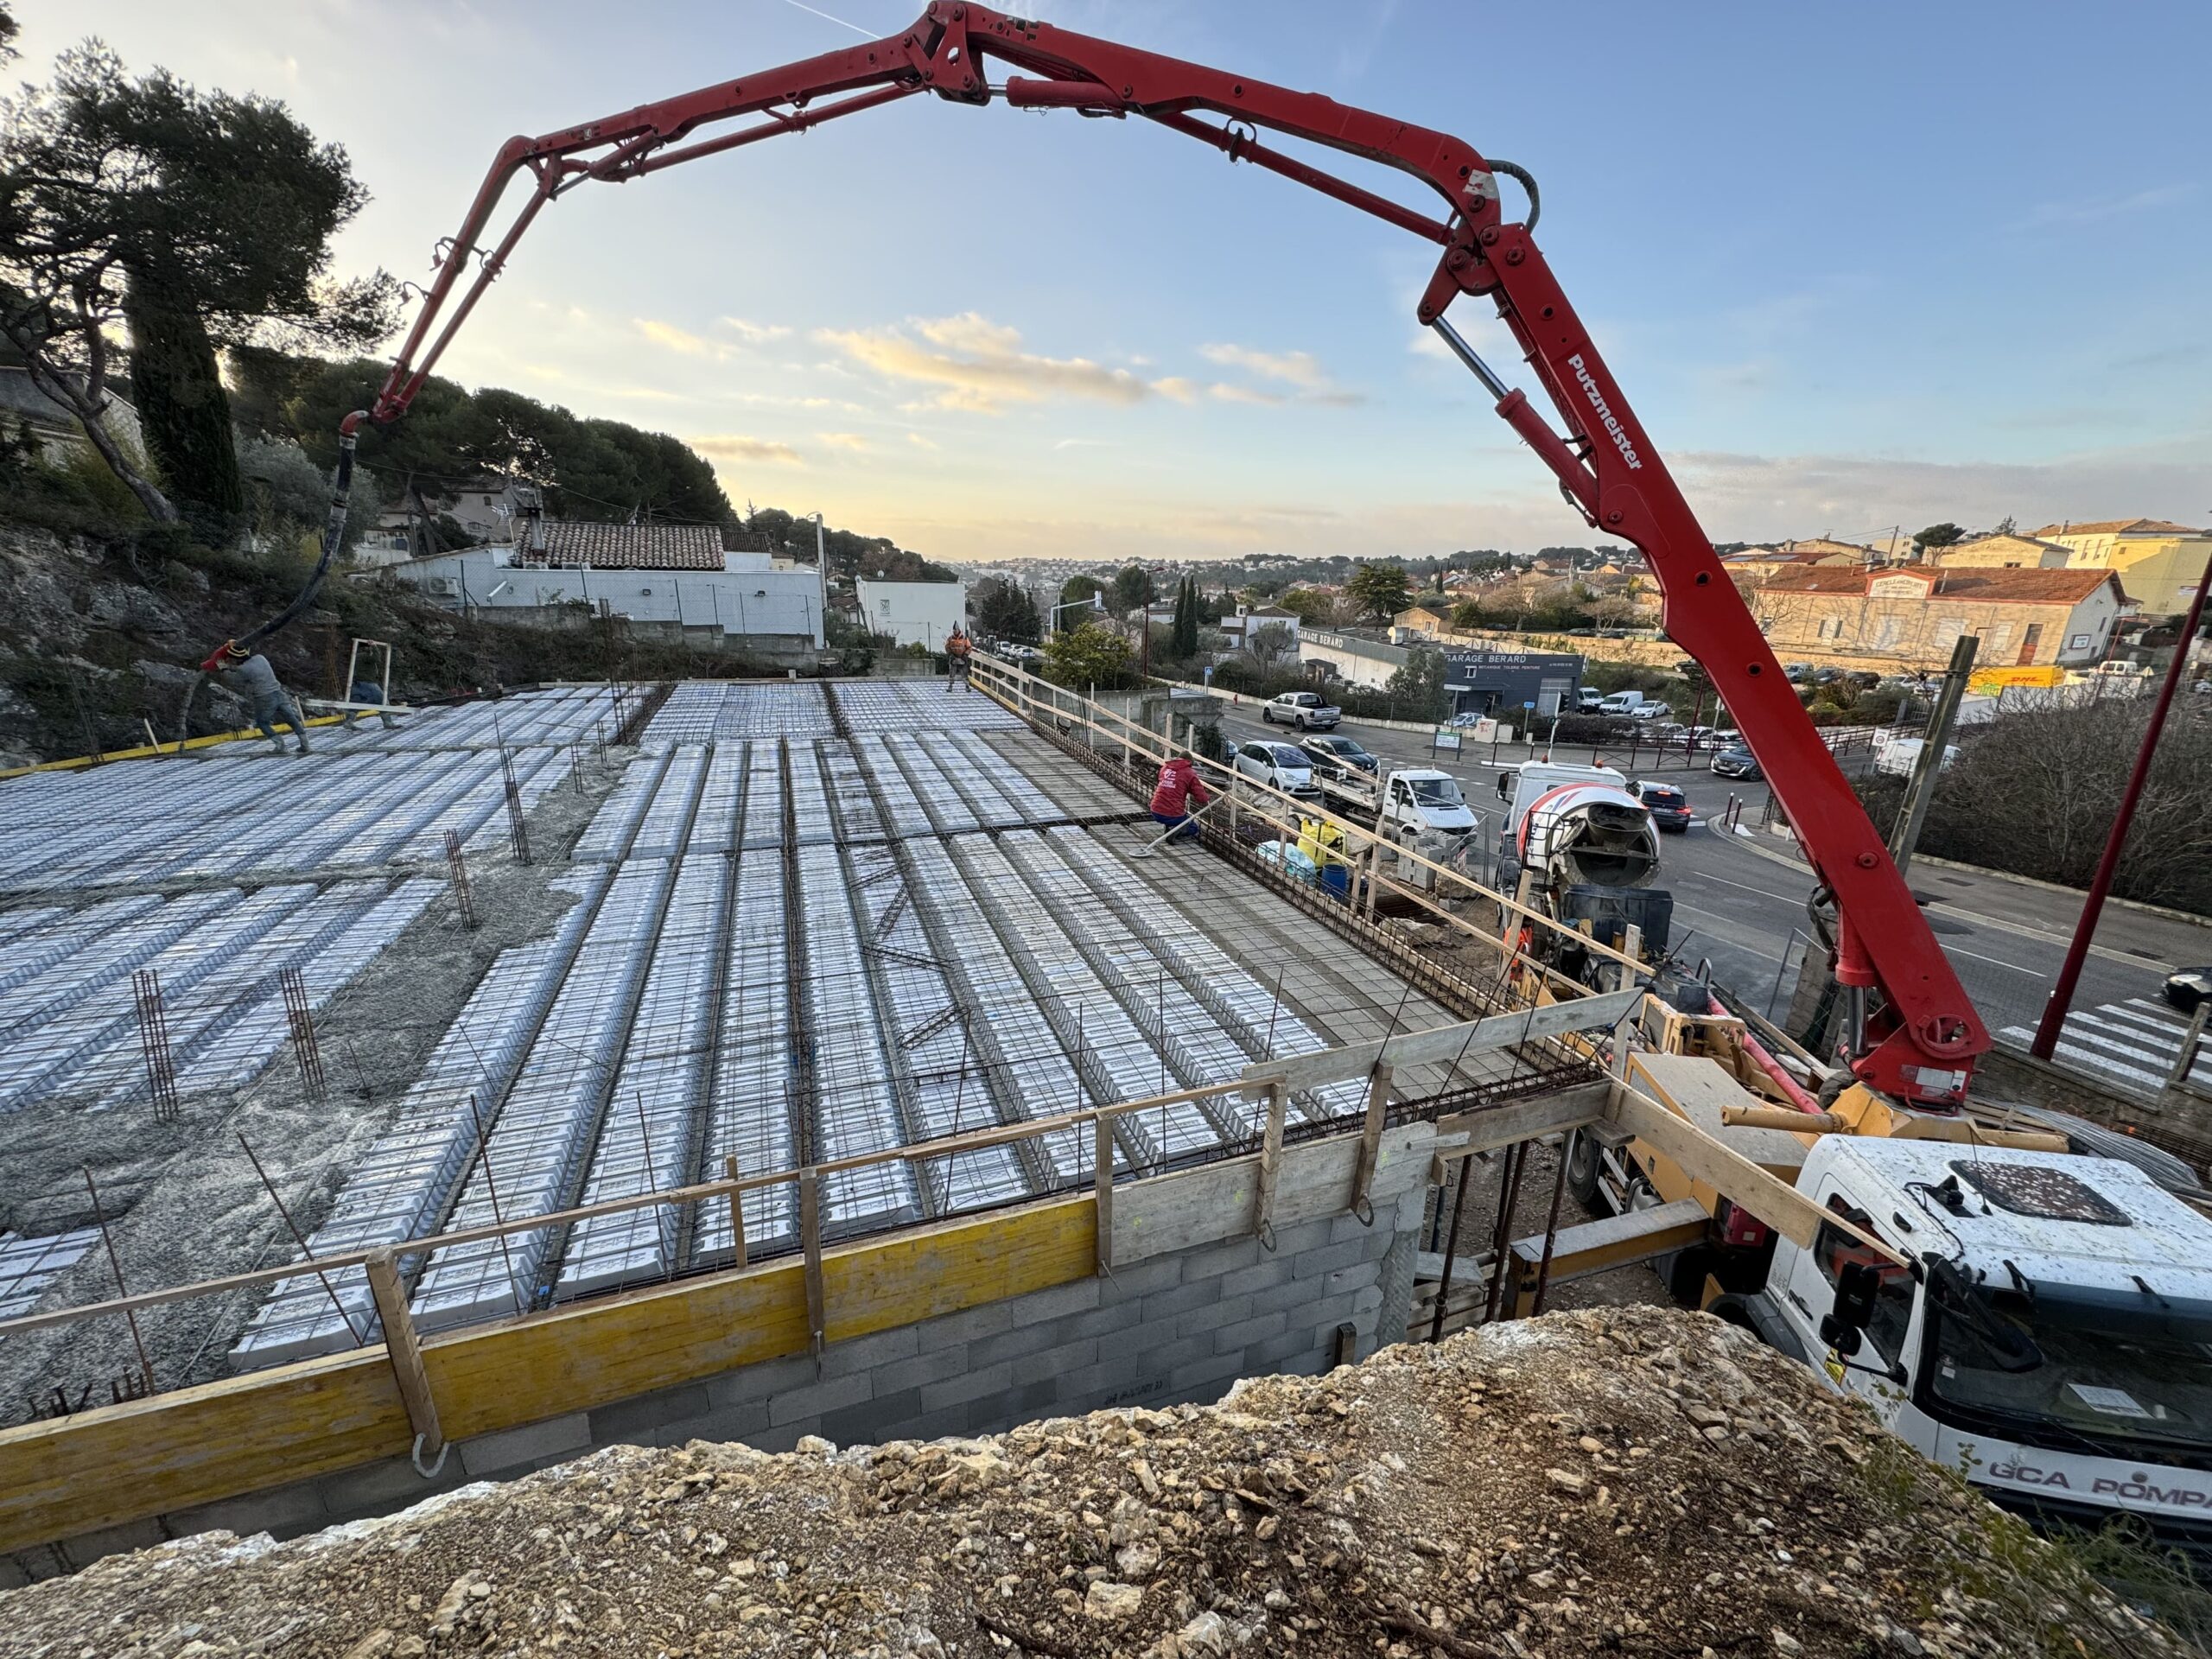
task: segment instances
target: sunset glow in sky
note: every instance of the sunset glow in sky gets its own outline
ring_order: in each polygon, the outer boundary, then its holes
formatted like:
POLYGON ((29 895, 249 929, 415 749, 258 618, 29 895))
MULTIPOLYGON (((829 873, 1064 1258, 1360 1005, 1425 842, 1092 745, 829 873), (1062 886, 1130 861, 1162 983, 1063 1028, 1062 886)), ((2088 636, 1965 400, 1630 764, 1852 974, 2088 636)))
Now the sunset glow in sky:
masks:
MULTIPOLYGON (((1045 20, 1440 126, 1535 171, 1545 194, 1539 240, 1713 537, 1885 536, 1891 524, 2154 516, 2212 522, 2210 146, 2201 113, 2212 8, 2150 3, 2113 17, 2045 4, 1548 5, 1293 0, 1029 0, 1045 20)), ((1592 539, 1466 374, 1413 321, 1434 250, 1402 232, 1147 124, 917 99, 619 187, 585 186, 547 210, 440 372, 675 433, 713 459, 733 499, 810 512, 943 558, 1435 552, 1592 539)), ((42 79, 57 50, 96 33, 132 67, 285 99, 320 136, 345 144, 375 200, 342 242, 343 262, 423 282, 500 143, 847 45, 904 28, 918 0, 637 0, 622 7, 563 0, 28 0, 19 74, 42 79)), ((1503 367, 1522 368, 1484 303, 1463 301, 1453 320, 1503 367)), ((1429 211, 1416 186, 1355 174, 1429 211)))

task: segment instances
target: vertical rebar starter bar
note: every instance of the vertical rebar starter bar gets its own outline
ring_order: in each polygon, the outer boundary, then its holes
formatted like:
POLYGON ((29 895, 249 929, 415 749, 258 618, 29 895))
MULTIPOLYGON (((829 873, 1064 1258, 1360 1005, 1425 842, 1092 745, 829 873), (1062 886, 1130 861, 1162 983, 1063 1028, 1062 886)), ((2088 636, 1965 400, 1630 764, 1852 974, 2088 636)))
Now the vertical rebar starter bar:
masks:
POLYGON ((133 974, 134 1000, 156 1121, 172 1121, 181 1115, 173 1058, 158 974, 151 969, 138 970, 133 974))
POLYGON ((1497 1318, 1498 1305, 1511 1255, 1513 1218, 1530 1142, 1524 1141, 1510 1145, 1506 1153, 1506 1166, 1502 1178, 1499 1209, 1493 1243, 1493 1269, 1485 1300, 1484 1322, 1487 1324, 1497 1318))
MULTIPOLYGON (((88 1165, 81 1166, 94 1215, 110 1263, 119 1298, 128 1297, 128 1291, 92 1173, 88 1165)), ((155 1376, 134 1312, 128 1307, 124 1311, 139 1360, 147 1395, 156 1391, 155 1376)))
POLYGON ((1447 1239, 1445 1246, 1428 1341, 1434 1343, 1441 1339, 1467 1188, 1472 1173, 1471 1159, 1459 1160, 1458 1181, 1447 1239))
POLYGON ((533 862, 527 830, 520 801, 518 786, 512 766, 512 753, 503 743, 500 749, 502 778, 513 854, 518 863, 527 867, 533 862))
POLYGON ((1555 1185, 1548 1217, 1544 1247, 1539 1265, 1529 1316, 1541 1315, 1547 1296, 1557 1236, 1559 1217, 1569 1166, 1582 1131, 1570 1128, 1560 1143, 1555 1185))
POLYGON ((479 925, 479 918, 474 912, 462 845, 457 830, 448 829, 443 833, 449 872, 449 885, 463 927, 472 931, 479 925))
MULTIPOLYGON (((482 1171, 495 1225, 504 1229, 505 1225, 488 1153, 488 1134, 478 1105, 477 1096, 473 1092, 467 1097, 469 1109, 477 1136, 476 1162, 482 1171)), ((508 1235, 502 1230, 498 1239, 511 1290, 515 1299, 518 1313, 528 1313, 529 1305, 515 1276, 508 1235)))
POLYGON ((288 966, 280 972, 279 977, 291 1043, 308 1098, 319 1103, 327 1098, 327 1080, 319 1050, 311 1007, 302 975, 296 966, 288 966))
MULTIPOLYGON (((315 1259, 312 1249, 243 1134, 236 1136, 306 1261, 314 1265, 315 1259)), ((362 1345, 364 1338, 323 1269, 316 1265, 315 1274, 357 1347, 362 1345)))

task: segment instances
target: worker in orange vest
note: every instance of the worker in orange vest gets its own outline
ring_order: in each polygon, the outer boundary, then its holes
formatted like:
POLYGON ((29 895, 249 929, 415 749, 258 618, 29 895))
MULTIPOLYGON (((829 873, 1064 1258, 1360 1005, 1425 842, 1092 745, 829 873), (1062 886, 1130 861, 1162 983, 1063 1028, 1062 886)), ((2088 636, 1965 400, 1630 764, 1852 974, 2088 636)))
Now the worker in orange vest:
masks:
POLYGON ((972 641, 957 622, 944 646, 949 663, 948 691, 957 683, 965 687, 969 680, 972 641))

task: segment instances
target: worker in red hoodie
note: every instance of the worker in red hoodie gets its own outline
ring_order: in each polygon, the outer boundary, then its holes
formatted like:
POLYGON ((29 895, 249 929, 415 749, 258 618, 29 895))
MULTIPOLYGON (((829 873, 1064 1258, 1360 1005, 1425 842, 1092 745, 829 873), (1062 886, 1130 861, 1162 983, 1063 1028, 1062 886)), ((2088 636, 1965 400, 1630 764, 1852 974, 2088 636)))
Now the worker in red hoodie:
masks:
POLYGON ((1211 796, 1199 779, 1194 762, 1188 755, 1177 754, 1162 766, 1150 803, 1150 812, 1157 823, 1174 832, 1166 840, 1197 839, 1199 833, 1194 819, 1196 812, 1209 804, 1211 796))

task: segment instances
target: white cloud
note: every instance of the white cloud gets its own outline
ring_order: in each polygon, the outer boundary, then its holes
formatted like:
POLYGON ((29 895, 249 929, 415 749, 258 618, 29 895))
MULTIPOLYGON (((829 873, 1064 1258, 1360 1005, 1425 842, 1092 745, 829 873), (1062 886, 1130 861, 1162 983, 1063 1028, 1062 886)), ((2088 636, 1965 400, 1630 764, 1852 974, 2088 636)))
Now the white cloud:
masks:
POLYGON ((1200 347, 1200 355, 1219 366, 1243 368, 1266 378, 1281 380, 1307 390, 1319 390, 1328 385, 1328 378, 1311 354, 1304 352, 1269 353, 1232 344, 1208 344, 1200 347))
POLYGON ((790 327, 779 325, 760 325, 738 317, 726 315, 718 320, 721 325, 748 343, 757 344, 790 337, 793 332, 790 327))
POLYGON ((2085 225, 2182 203, 2194 198, 2200 188, 2195 181, 2188 181, 2145 188, 2123 196, 2096 199, 2073 199, 2039 204, 2015 228, 2032 231, 2085 225))
POLYGON ((1062 397, 1127 405, 1143 402, 1160 389, 1132 372, 1078 357, 1058 359, 1023 350, 1020 331, 970 312, 950 317, 914 320, 911 326, 918 340, 902 329, 823 330, 816 337, 845 353, 850 359, 885 377, 940 388, 931 397, 905 407, 999 413, 1007 403, 1035 403, 1062 397))
POLYGON ((1946 461, 1831 454, 1764 456, 1727 452, 1681 451, 1672 458, 1686 494, 1708 532, 1721 540, 1817 533, 1823 526, 1904 524, 1907 527, 1947 520, 1974 525, 1993 524, 2009 514, 2024 524, 2144 515, 2196 522, 2204 512, 2201 457, 2206 434, 2168 442, 2083 452, 2037 461, 1946 461))
POLYGON ((1287 394, 1231 383, 1217 383, 1207 389, 1215 398, 1252 404, 1282 404, 1296 402, 1337 407, 1355 406, 1366 401, 1361 395, 1338 389, 1314 357, 1303 351, 1272 353, 1229 343, 1212 343, 1200 346, 1200 356, 1219 366, 1243 369, 1261 378, 1294 389, 1287 394))
POLYGON ((712 461, 749 461, 795 466, 805 464, 800 454, 787 443, 742 435, 709 435, 686 439, 690 447, 712 461))
POLYGON ((661 346, 684 355, 718 358, 725 354, 727 348, 672 323, 652 319, 634 318, 633 325, 646 339, 661 346))
POLYGON ((861 435, 845 432, 822 432, 815 435, 819 442, 830 447, 856 452, 865 452, 872 448, 870 441, 861 435))

